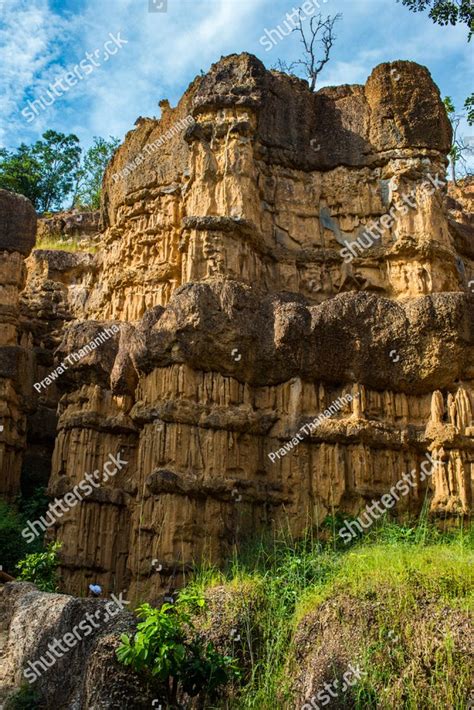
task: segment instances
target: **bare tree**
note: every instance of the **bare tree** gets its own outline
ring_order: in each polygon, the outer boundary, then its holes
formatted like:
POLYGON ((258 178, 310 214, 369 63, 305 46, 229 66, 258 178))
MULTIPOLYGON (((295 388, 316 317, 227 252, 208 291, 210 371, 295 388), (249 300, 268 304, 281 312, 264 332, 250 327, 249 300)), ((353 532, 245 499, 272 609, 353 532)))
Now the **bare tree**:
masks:
MULTIPOLYGON (((451 166, 452 179, 454 184, 457 184, 457 176, 463 177, 472 174, 472 161, 468 161, 474 154, 473 136, 461 136, 459 130, 462 119, 466 118, 466 114, 458 114, 450 96, 444 98, 444 104, 453 129, 453 136, 452 145, 449 153, 451 166)), ((468 113, 467 119, 469 125, 472 125, 472 116, 470 120, 468 113)), ((469 103, 467 99, 465 106, 469 103)))
POLYGON ((288 64, 280 59, 277 65, 277 69, 286 73, 293 74, 298 67, 302 67, 302 71, 309 82, 311 90, 314 91, 318 76, 330 58, 330 52, 336 38, 333 31, 335 23, 343 17, 340 13, 334 16, 328 16, 325 20, 321 14, 314 15, 310 18, 309 27, 309 31, 305 32, 303 25, 303 20, 300 7, 297 23, 292 31, 300 34, 304 50, 303 58, 288 64), (322 54, 322 58, 318 58, 322 54))

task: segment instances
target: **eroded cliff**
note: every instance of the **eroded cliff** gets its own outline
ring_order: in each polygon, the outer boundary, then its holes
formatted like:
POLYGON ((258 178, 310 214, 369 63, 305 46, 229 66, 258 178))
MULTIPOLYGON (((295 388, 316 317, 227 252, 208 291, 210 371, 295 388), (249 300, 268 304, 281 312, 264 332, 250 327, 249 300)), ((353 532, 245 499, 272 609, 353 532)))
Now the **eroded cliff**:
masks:
MULTIPOLYGON (((23 295, 23 332, 36 342, 35 383, 66 361, 58 377, 38 390, 30 385, 35 411, 59 407, 49 491, 56 498, 74 490, 88 473, 99 471, 100 484, 58 520, 49 533, 62 541, 64 589, 82 594, 90 580, 101 582, 107 592, 127 589, 129 598, 154 597, 167 587, 179 585, 183 574, 204 556, 219 563, 242 538, 265 528, 289 527, 296 536, 336 511, 355 514, 369 501, 386 494, 407 470, 416 469, 416 484, 397 502, 398 513, 419 511, 428 490, 432 514, 469 514, 471 507, 473 464, 473 229, 461 206, 447 205, 445 176, 451 131, 439 93, 426 69, 410 62, 379 65, 364 86, 342 86, 311 93, 304 82, 267 70, 254 56, 227 56, 194 81, 174 110, 164 103, 162 120, 140 119, 113 158, 104 180, 101 249, 97 255, 60 257, 37 251, 28 261, 29 279, 23 295), (105 482, 102 472, 108 456, 119 454, 128 464, 105 482), (428 453, 442 462, 430 479, 422 481, 420 466, 428 453), (120 332, 87 352, 82 349, 114 324, 120 332), (346 394, 352 398, 335 412, 328 408, 346 394), (308 424, 327 410, 330 414, 314 428, 308 424), (71 353, 84 351, 78 362, 66 359, 71 353)), ((18 481, 15 463, 8 463, 7 480, 18 481)))

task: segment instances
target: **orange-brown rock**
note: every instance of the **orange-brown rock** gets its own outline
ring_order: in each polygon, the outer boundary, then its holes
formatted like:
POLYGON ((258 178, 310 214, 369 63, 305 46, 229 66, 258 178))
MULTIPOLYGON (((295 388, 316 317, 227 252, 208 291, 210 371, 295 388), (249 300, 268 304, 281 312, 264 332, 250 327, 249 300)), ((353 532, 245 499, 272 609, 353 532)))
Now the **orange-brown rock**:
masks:
POLYGON ((0 473, 0 496, 12 500, 19 492, 22 461, 22 456, 26 446, 26 418, 25 413, 28 407, 27 400, 32 386, 31 377, 31 355, 28 349, 29 344, 27 339, 23 337, 20 327, 20 292, 24 288, 26 276, 25 259, 35 244, 36 224, 36 214, 30 202, 25 197, 0 189, 0 473))
POLYGON ((246 54, 224 58, 193 83, 174 110, 164 103, 162 120, 142 119, 115 153, 104 180, 102 252, 77 268, 76 284, 71 284, 71 270, 54 269, 50 255, 31 260, 32 284, 43 296, 41 270, 51 275, 68 319, 55 359, 58 364, 114 322, 121 332, 70 367, 55 383, 61 395, 50 495, 61 496, 119 452, 128 465, 60 519, 52 533, 63 541, 64 580, 67 591, 83 592, 88 581, 97 580, 108 590, 128 589, 129 598, 153 597, 167 585, 175 586, 200 557, 221 561, 240 539, 263 528, 289 526, 296 535, 335 511, 355 513, 414 468, 418 473, 416 486, 398 503, 397 513, 418 513, 428 491, 433 514, 466 514, 471 510, 473 466, 473 278, 472 230, 459 209, 447 214, 445 173, 452 132, 438 91, 426 69, 408 61, 378 66, 364 86, 342 86, 311 93, 304 82, 264 68, 257 58, 246 54), (301 429, 347 392, 353 399, 303 437, 301 429), (428 451, 443 463, 432 477, 422 482, 418 471, 428 451), (357 252, 355 244, 372 223, 383 224, 382 234, 357 252), (191 115, 192 125, 172 131, 191 115), (341 249, 356 249, 352 261, 341 249), (148 148, 162 138, 159 151, 148 148))

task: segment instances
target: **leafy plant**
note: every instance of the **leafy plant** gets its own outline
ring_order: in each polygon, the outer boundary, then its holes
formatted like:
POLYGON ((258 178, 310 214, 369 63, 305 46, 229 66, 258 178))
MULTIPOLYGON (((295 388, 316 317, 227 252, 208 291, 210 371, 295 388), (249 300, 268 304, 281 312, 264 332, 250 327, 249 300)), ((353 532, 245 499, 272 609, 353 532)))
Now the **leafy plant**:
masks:
POLYGON ((469 126, 474 126, 474 92, 465 100, 464 107, 467 113, 466 118, 467 122, 469 126))
POLYGON ((197 604, 200 609, 204 600, 192 593, 182 594, 174 605, 166 603, 160 608, 153 608, 147 602, 137 609, 138 616, 142 619, 133 638, 124 634, 121 638, 121 644, 116 652, 119 661, 145 676, 150 686, 168 707, 177 707, 178 692, 183 692, 192 697, 200 696, 201 700, 214 701, 226 684, 240 676, 235 660, 218 652, 211 642, 206 643, 195 631, 191 618, 186 608, 197 604))
POLYGON ((16 564, 23 554, 26 546, 26 542, 21 536, 21 519, 17 511, 16 511, 3 501, 0 501, 0 538, 1 560, 3 570, 9 573, 13 572, 16 564))
POLYGON ((17 504, 22 518, 25 523, 29 520, 33 520, 41 516, 47 511, 49 500, 46 494, 46 489, 43 485, 35 488, 33 492, 27 497, 22 495, 18 497, 16 502, 17 504))
POLYGON ((41 590, 47 592, 53 592, 57 591, 58 581, 58 575, 57 568, 59 564, 58 553, 62 545, 58 542, 54 542, 49 544, 44 552, 34 553, 26 555, 26 557, 18 562, 17 567, 19 580, 32 582, 41 590))
POLYGON ((25 526, 28 519, 32 520, 38 517, 47 506, 47 500, 44 494, 44 489, 38 489, 34 496, 28 499, 18 498, 14 507, 0 500, 0 545, 1 557, 0 562, 5 572, 13 576, 17 562, 30 552, 40 552, 44 549, 42 540, 38 537, 30 546, 21 535, 21 531, 25 526))

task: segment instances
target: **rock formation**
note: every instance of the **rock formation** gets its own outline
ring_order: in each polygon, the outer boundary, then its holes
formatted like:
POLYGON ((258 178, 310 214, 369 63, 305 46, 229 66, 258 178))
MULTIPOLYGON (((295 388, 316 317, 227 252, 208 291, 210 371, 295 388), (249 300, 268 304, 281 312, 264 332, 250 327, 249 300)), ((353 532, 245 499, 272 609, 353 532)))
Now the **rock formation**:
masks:
POLYGON ((32 387, 30 342, 20 328, 20 309, 19 305, 20 293, 24 287, 26 277, 25 258, 31 251, 35 243, 36 223, 36 214, 30 202, 24 197, 0 190, 0 394, 0 498, 13 499, 19 492, 22 463, 22 455, 26 446, 26 413, 28 409, 28 396, 32 387))
POLYGON ((133 633, 136 621, 132 615, 120 609, 120 605, 111 600, 78 599, 65 595, 39 592, 32 583, 7 584, 0 591, 0 703, 25 684, 24 669, 29 681, 37 673, 34 689, 38 696, 47 698, 47 708, 97 708, 141 710, 152 706, 152 699, 143 687, 143 682, 134 674, 120 665, 115 657, 115 649, 122 633, 133 633), (2 628, 8 628, 9 632, 3 644, 2 628))
POLYGON ((100 231, 100 213, 98 210, 92 211, 81 211, 74 209, 68 211, 56 213, 50 217, 44 216, 38 220, 38 225, 37 238, 39 242, 51 240, 57 240, 67 243, 78 241, 82 248, 89 243, 94 243, 98 238, 100 231))
MULTIPOLYGON (((164 103, 161 120, 142 119, 115 154, 104 179, 100 254, 80 256, 37 252, 29 259, 29 280, 23 296, 23 331, 36 341, 35 382, 42 380, 74 351, 86 353, 34 399, 39 412, 59 407, 49 492, 55 498, 73 490, 87 473, 102 472, 107 457, 118 454, 129 463, 59 519, 50 533, 62 541, 64 589, 83 594, 89 581, 99 581, 107 592, 127 589, 128 598, 154 598, 169 585, 176 586, 200 558, 222 561, 243 537, 270 528, 290 527, 295 536, 337 511, 356 514, 365 504, 385 494, 408 471, 416 469, 416 485, 397 503, 398 514, 419 512, 428 491, 433 514, 469 514, 471 507, 473 464, 473 407, 474 259, 472 226, 459 209, 448 216, 444 177, 452 132, 438 91, 426 69, 410 62, 383 64, 374 69, 365 86, 339 86, 311 93, 305 82, 267 69, 254 56, 227 56, 192 83, 175 109, 164 103), (443 464, 424 482, 419 469, 428 452, 443 464), (84 348, 114 324, 120 332, 87 353, 84 348), (348 394, 335 412, 331 405, 348 394), (308 424, 326 412, 316 427, 308 424)), ((8 462, 6 480, 17 482, 13 460, 8 462)))

